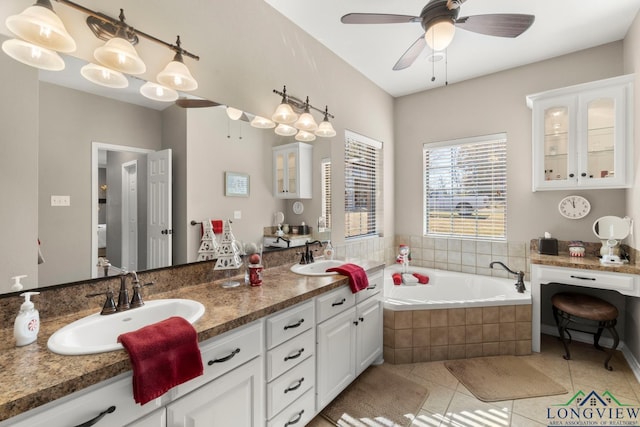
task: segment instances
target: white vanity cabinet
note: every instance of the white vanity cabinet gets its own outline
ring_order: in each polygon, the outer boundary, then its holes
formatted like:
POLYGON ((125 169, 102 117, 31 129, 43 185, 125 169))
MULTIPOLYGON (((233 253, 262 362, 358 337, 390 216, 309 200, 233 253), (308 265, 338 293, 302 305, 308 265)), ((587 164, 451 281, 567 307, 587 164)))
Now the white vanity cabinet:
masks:
POLYGON ((274 187, 274 196, 283 199, 308 199, 312 197, 312 145, 300 142, 296 142, 289 144, 273 147, 273 165, 274 187))
MULTIPOLYGON (((361 291, 354 295, 347 286, 317 298, 317 304, 326 306, 332 306, 337 313, 318 318, 317 335, 317 411, 321 410, 329 403, 366 368, 382 355, 383 346, 382 337, 382 306, 378 297, 382 286, 383 273, 380 271, 369 277, 370 289, 361 291), (351 294, 351 298, 346 298, 347 292, 351 294), (358 295, 363 292, 358 302, 358 295)), ((319 314, 322 308, 318 308, 319 314)))
POLYGON ((609 188, 628 188, 632 185, 633 135, 633 76, 627 75, 544 92, 527 96, 527 104, 532 110, 532 148, 533 168, 532 191, 609 188))

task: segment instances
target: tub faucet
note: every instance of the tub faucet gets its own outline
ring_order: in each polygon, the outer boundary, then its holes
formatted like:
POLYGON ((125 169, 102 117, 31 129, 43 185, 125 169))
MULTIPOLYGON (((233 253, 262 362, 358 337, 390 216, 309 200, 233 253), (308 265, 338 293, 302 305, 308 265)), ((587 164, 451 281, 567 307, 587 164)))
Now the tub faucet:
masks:
POLYGON ((526 288, 523 280, 524 278, 524 272, 522 271, 518 271, 516 272, 507 267, 504 263, 497 261, 495 261, 490 263, 490 268, 493 268, 494 264, 497 264, 504 268, 505 270, 514 275, 517 277, 517 282, 515 285, 517 292, 522 293, 526 290, 526 288))

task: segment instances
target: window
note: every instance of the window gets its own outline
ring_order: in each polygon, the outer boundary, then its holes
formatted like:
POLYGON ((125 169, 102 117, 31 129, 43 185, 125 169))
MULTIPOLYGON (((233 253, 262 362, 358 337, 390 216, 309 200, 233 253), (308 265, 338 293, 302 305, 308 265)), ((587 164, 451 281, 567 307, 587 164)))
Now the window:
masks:
POLYGON ((423 145, 424 175, 424 235, 472 238, 494 240, 506 240, 506 183, 506 133, 426 144, 423 145))
POLYGON ((378 235, 380 230, 378 224, 379 216, 378 211, 382 209, 381 190, 381 184, 382 174, 380 153, 382 148, 382 143, 350 131, 345 131, 345 238, 378 235))
POLYGON ((321 200, 322 198, 321 207, 322 216, 324 219, 324 227, 331 229, 332 225, 331 206, 331 159, 323 159, 321 163, 321 200))

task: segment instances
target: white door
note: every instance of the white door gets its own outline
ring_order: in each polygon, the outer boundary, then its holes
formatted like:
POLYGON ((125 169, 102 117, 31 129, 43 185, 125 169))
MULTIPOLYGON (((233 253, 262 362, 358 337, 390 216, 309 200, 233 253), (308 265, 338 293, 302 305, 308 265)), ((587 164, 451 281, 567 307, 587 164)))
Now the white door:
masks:
POLYGON ((137 161, 133 160, 122 164, 122 263, 122 268, 128 271, 134 271, 138 269, 138 206, 137 199, 138 195, 137 186, 137 161))
POLYGON ((150 269, 170 266, 172 261, 172 213, 171 209, 172 203, 172 153, 171 149, 148 153, 147 162, 148 201, 147 212, 147 268, 150 269))
POLYGON ((357 319, 358 323, 357 328, 357 368, 356 375, 360 374, 380 356, 382 352, 383 341, 382 332, 382 312, 380 303, 376 298, 372 298, 362 303, 357 306, 357 319))

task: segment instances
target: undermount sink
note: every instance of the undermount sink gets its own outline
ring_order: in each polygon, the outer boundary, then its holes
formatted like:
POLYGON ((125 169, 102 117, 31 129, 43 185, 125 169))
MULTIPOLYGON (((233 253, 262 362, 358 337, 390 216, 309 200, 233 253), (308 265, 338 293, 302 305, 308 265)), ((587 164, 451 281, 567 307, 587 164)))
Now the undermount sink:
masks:
POLYGON ((337 267, 345 264, 345 261, 337 260, 318 260, 313 263, 309 264, 296 264, 291 267, 290 271, 301 275, 314 276, 324 276, 338 274, 335 272, 326 272, 327 268, 337 267))
POLYGON ((48 341, 48 347, 52 352, 65 355, 76 355, 102 353, 121 349, 124 347, 116 341, 120 334, 133 331, 143 327, 166 319, 175 316, 183 317, 192 324, 198 320, 205 312, 205 307, 197 301, 186 299, 161 299, 148 301, 141 307, 108 315, 97 313, 90 315, 66 325, 55 332, 48 341))

